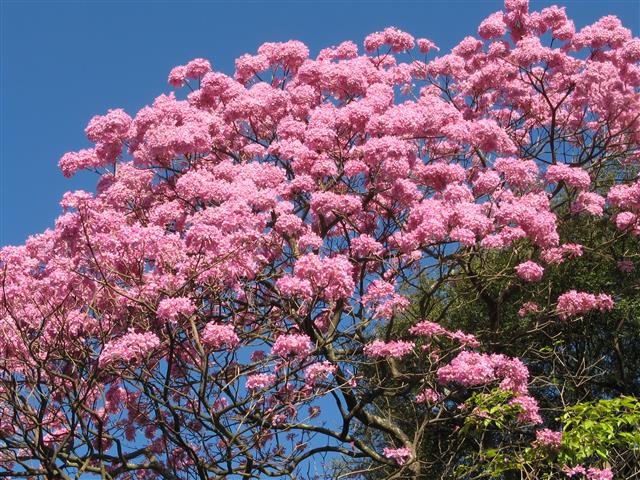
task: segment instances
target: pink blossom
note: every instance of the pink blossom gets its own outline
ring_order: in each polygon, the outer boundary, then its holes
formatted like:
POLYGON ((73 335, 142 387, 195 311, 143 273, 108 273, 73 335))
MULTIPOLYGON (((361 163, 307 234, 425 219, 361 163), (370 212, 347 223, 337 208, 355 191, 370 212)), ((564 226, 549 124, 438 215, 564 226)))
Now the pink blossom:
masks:
POLYGON ((228 401, 226 397, 220 397, 214 401, 213 404, 213 408, 215 411, 219 411, 225 409, 228 405, 228 401))
POLYGON ((184 297, 176 297, 174 298, 167 298, 160 301, 157 308, 156 312, 159 318, 175 323, 181 316, 188 317, 196 311, 196 307, 192 300, 184 297))
POLYGON ((123 109, 110 109, 106 115, 93 117, 86 128, 85 133, 90 141, 97 144, 103 143, 104 144, 118 143, 126 140, 129 128, 132 121, 131 117, 123 109))
POLYGON ((531 160, 526 160, 509 157, 504 157, 502 158, 497 158, 494 163, 494 167, 496 171, 504 175, 506 181, 517 188, 525 188, 531 185, 537 178, 538 172, 538 168, 535 162, 531 160))
POLYGON ((201 332, 201 339, 202 343, 211 348, 218 349, 224 346, 231 349, 235 349, 239 345, 240 340, 232 325, 228 324, 220 324, 213 322, 209 322, 201 332))
POLYGON ((275 375, 271 374, 254 374, 249 376, 248 376, 246 381, 245 386, 249 390, 262 389, 266 388, 274 384, 276 379, 275 375))
POLYGON ((304 334, 288 334, 286 335, 282 335, 277 338, 272 348, 271 353, 273 355, 284 357, 294 356, 298 358, 303 358, 309 355, 313 350, 313 345, 309 337, 304 334))
POLYGON ((296 40, 291 40, 284 42, 267 42, 261 45, 258 50, 258 56, 266 59, 268 65, 273 66, 281 65, 284 68, 294 72, 300 67, 309 56, 309 50, 304 43, 296 40))
POLYGON ((637 225, 638 219, 637 215, 631 212, 621 212, 615 216, 615 222, 618 229, 623 230, 631 230, 634 234, 638 229, 637 225))
POLYGON ((579 167, 571 167, 565 164, 560 164, 556 165, 552 165, 548 167, 545 176, 546 180, 551 183, 556 183, 562 180, 566 185, 580 189, 585 190, 589 188, 591 181, 589 174, 586 171, 579 167))
POLYGON ((528 369, 519 359, 514 359, 498 354, 487 355, 475 352, 463 351, 456 356, 449 364, 438 369, 437 373, 440 383, 457 383, 467 387, 473 387, 482 385, 500 379, 500 388, 522 394, 527 391, 528 369))
POLYGON ((197 58, 190 61, 185 67, 185 75, 187 78, 196 79, 196 80, 202 77, 211 71, 211 65, 209 61, 205 59, 201 58, 197 58))
POLYGON ((385 457, 395 460, 399 465, 403 465, 406 461, 412 457, 412 453, 410 448, 404 447, 394 449, 390 448, 384 448, 383 452, 385 457))
POLYGON ((614 305, 612 298, 608 295, 604 294, 599 294, 595 295, 590 293, 582 292, 578 292, 574 289, 559 296, 558 298, 556 310, 560 318, 564 320, 571 316, 591 311, 597 309, 601 311, 607 311, 612 309, 614 305))
POLYGON ((415 400, 418 403, 435 403, 439 401, 442 397, 442 395, 432 389, 428 388, 417 394, 415 400))
POLYGON ((416 40, 417 44, 421 53, 423 54, 427 54, 432 50, 439 50, 435 43, 432 42, 432 41, 425 38, 420 38, 416 40))
POLYGON ((617 262, 617 266, 620 271, 627 273, 634 271, 635 267, 633 261, 625 259, 626 260, 621 260, 617 262))
POLYGON ((309 365, 305 370, 305 380, 308 384, 313 385, 317 383, 322 379, 335 372, 337 367, 327 361, 323 361, 309 365))
POLYGON ((503 19, 503 12, 495 12, 485 19, 481 23, 478 29, 478 33, 482 38, 486 40, 490 40, 495 38, 502 37, 506 32, 506 26, 503 19))
POLYGON ((102 350, 99 359, 100 366, 105 366, 116 361, 133 362, 142 359, 160 345, 160 339, 152 332, 137 333, 131 328, 124 335, 106 344, 102 350))
POLYGON ((581 465, 577 465, 573 467, 569 467, 566 465, 564 465, 562 470, 568 477, 572 477, 576 475, 582 475, 586 474, 586 469, 581 465))
POLYGON ((518 414, 518 419, 524 423, 539 424, 543 422, 543 420, 539 414, 539 407, 535 399, 528 395, 520 394, 508 402, 513 405, 517 405, 524 410, 518 414))
POLYGON ((398 341, 384 342, 380 340, 376 340, 364 346, 364 354, 371 357, 393 357, 398 358, 406 355, 412 352, 415 346, 414 342, 406 341, 398 341))
POLYGON ((640 39, 634 38, 625 43, 622 49, 621 55, 623 59, 631 63, 640 61, 640 39))
POLYGON ((358 53, 358 48, 356 44, 350 41, 345 41, 340 44, 336 47, 333 47, 322 49, 318 55, 317 60, 333 60, 348 59, 357 57, 358 53))
POLYGON ((483 195, 488 194, 496 190, 501 183, 501 179, 497 172, 491 170, 487 170, 479 173, 474 181, 473 186, 474 193, 477 195, 483 195))
POLYGON ((516 272, 518 276, 522 279, 527 282, 537 282, 541 280, 543 276, 544 272, 544 268, 538 264, 532 261, 528 261, 521 263, 515 267, 516 272))
POLYGON ((541 253, 541 257, 547 264, 559 264, 563 263, 566 257, 579 257, 583 255, 583 249, 582 245, 576 244, 563 244, 562 246, 545 249, 541 253))
POLYGON ((466 59, 471 57, 481 51, 483 44, 483 42, 471 36, 467 36, 456 46, 452 49, 452 53, 466 59))
POLYGON ((580 192, 571 208, 573 212, 580 212, 585 211, 595 216, 602 216, 604 211, 605 198, 593 192, 580 192))
POLYGON ((414 38, 409 34, 394 27, 387 27, 384 31, 371 34, 366 37, 364 43, 365 48, 368 52, 372 52, 380 48, 384 45, 388 45, 394 53, 412 49, 415 44, 414 38))
POLYGON ((479 343, 475 336, 470 334, 466 334, 459 330, 457 331, 451 331, 436 323, 424 320, 409 328, 409 332, 415 335, 427 336, 428 337, 436 335, 441 335, 455 340, 464 345, 475 347, 479 346, 479 343))
POLYGON ((297 260, 293 276, 285 276, 276 282, 278 287, 286 295, 300 295, 304 297, 311 297, 315 291, 328 301, 334 301, 351 295, 354 286, 352 274, 352 266, 346 257, 339 255, 327 259, 314 254, 306 254, 297 260))
POLYGON ((58 427, 49 432, 44 435, 42 439, 44 444, 49 447, 53 447, 56 442, 64 441, 70 434, 70 430, 66 427, 58 427))
POLYGON ((609 191, 607 195, 607 199, 611 205, 619 208, 639 210, 640 208, 640 180, 627 185, 614 185, 609 191))
POLYGON ((525 302, 527 303, 523 304, 518 313, 520 317, 524 317, 525 316, 529 313, 536 313, 540 311, 540 308, 536 303, 532 302, 525 302))
POLYGON ((104 165, 104 163, 96 154, 95 149, 84 149, 77 152, 71 152, 65 153, 59 161, 58 165, 65 177, 70 177, 78 171, 83 169, 100 167, 104 165))
POLYGON ((371 255, 379 255, 383 250, 383 246, 372 237, 368 235, 364 234, 358 237, 354 238, 351 243, 354 254, 358 255, 363 257, 371 255))
POLYGON ((186 67, 181 65, 182 66, 177 66, 172 69, 169 74, 168 79, 168 83, 173 86, 177 88, 184 86, 187 75, 186 71, 186 67))
POLYGON ((603 469, 599 469, 594 467, 592 467, 587 470, 586 476, 587 475, 588 480, 613 480, 613 475, 611 469, 607 468, 603 469))
POLYGON ((553 431, 547 428, 536 431, 536 440, 537 444, 541 445, 545 445, 551 447, 555 449, 559 449, 561 445, 562 439, 562 432, 558 431, 553 431))
POLYGON ((583 48, 587 46, 597 49, 607 46, 611 48, 618 48, 624 45, 627 41, 631 39, 631 31, 623 27, 620 20, 612 14, 601 18, 593 24, 585 27, 576 34, 573 40, 574 47, 583 48))

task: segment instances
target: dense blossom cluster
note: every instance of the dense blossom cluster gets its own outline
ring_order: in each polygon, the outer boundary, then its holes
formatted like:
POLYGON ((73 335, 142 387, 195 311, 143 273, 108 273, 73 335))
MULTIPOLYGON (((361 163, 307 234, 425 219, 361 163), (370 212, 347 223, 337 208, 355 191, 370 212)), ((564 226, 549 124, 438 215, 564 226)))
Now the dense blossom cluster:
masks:
POLYGON ((248 389, 263 389, 268 387, 274 383, 275 379, 275 375, 271 374, 255 374, 247 377, 245 387, 248 389))
POLYGON ((271 353, 278 356, 285 357, 293 356, 300 357, 305 357, 309 355, 313 349, 310 339, 306 334, 289 334, 280 336, 277 338, 272 348, 271 353))
POLYGON ((175 322, 182 315, 187 317, 195 312, 196 307, 190 299, 186 298, 169 298, 161 300, 156 311, 159 318, 166 320, 175 322))
POLYGON ((121 337, 110 342, 105 345, 100 355, 99 361, 100 365, 104 366, 117 361, 130 362, 140 360, 160 345, 160 340, 155 334, 150 332, 140 333, 135 332, 132 328, 121 337))
POLYGON ((380 340, 376 340, 364 347, 364 354, 371 357, 402 357, 412 352, 415 346, 415 342, 405 341, 398 341, 384 342, 380 340))
POLYGON ((589 293, 572 290, 563 294, 558 298, 557 305, 557 313, 562 320, 581 313, 585 313, 597 309, 603 311, 611 310, 614 306, 614 302, 610 296, 606 294, 598 294, 596 295, 589 293))
POLYGON ((551 429, 541 429, 536 432, 536 442, 540 445, 547 446, 551 447, 555 449, 559 449, 561 445, 562 441, 562 432, 550 430, 551 429))
POLYGON ((579 476, 576 478, 585 478, 588 480, 613 480, 613 475, 612 470, 607 468, 603 469, 593 468, 595 467, 586 468, 582 465, 578 465, 574 467, 566 467, 564 471, 567 477, 572 478, 579 476))
MULTIPOLYGON (((444 400, 445 390, 464 399, 471 389, 499 388, 518 409, 521 423, 543 423, 524 361, 490 351, 493 342, 419 318, 413 295, 445 300, 457 284, 470 285, 488 306, 487 332, 496 326, 500 310, 476 269, 504 251, 510 262, 496 277, 518 296, 522 323, 555 308, 559 319, 615 308, 611 295, 570 290, 543 305, 532 284, 588 252, 561 229, 566 218, 596 219, 619 235, 640 236, 640 181, 633 175, 600 178, 613 167, 637 171, 640 139, 640 42, 612 16, 579 30, 558 6, 530 12, 527 0, 506 0, 504 10, 491 15, 478 27, 479 38, 467 36, 452 51, 435 57, 436 44, 391 27, 365 37, 363 54, 352 41, 321 50, 315 58, 302 42, 267 43, 237 60, 234 76, 215 71, 207 60, 198 58, 170 70, 168 81, 177 91, 161 95, 131 117, 120 108, 92 118, 85 132, 93 146, 63 155, 58 164, 66 177, 86 168, 101 174, 94 194, 80 191, 65 194, 56 227, 0 251, 3 293, 0 317, 0 417, 15 419, 10 427, 0 423, 24 455, 23 469, 69 444, 85 445, 70 462, 101 472, 98 462, 84 457, 94 450, 127 475, 162 476, 164 471, 224 478, 242 470, 245 477, 290 475, 320 444, 337 453, 419 473, 420 464, 412 437, 389 414, 373 414, 369 403, 402 390, 416 408, 439 402, 438 423, 465 415, 444 400), (315 403, 320 397, 330 403, 342 426, 333 432, 315 403), (376 431, 387 447, 366 445, 355 437, 362 425, 376 431), (41 390, 49 392, 38 414, 15 405, 34 405, 41 390), (27 448, 37 429, 50 450, 27 448)), ((574 467, 571 473, 607 479, 607 471, 574 467)), ((556 446, 557 433, 538 430, 538 442, 556 446)), ((623 259, 618 268, 628 273, 634 265, 623 259)))
POLYGON ((239 345, 240 340, 234 329, 233 325, 227 324, 218 324, 214 322, 209 322, 204 328, 201 334, 201 342, 210 348, 217 349, 224 347, 233 349, 239 345))
POLYGON ((506 390, 511 390, 517 393, 523 393, 527 391, 528 369, 519 359, 512 359, 500 354, 494 354, 488 355, 475 352, 463 351, 451 361, 449 365, 442 367, 438 370, 438 379, 444 383, 453 382, 469 387, 481 385, 500 379, 500 387, 506 390))
POLYGON ((528 282, 536 282, 541 280, 543 276, 544 272, 544 268, 538 264, 532 261, 526 261, 516 266, 515 269, 519 277, 524 280, 528 282))

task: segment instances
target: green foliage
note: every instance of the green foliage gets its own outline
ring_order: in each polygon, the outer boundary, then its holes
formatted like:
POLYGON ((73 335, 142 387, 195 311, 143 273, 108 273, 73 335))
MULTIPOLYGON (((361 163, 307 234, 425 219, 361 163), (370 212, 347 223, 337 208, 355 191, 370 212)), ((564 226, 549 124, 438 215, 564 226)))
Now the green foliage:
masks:
MULTIPOLYGON (((481 449, 469 457, 457 470, 457 478, 489 478, 496 479, 509 478, 510 473, 520 475, 524 478, 537 479, 563 478, 562 471, 564 466, 573 466, 581 464, 592 466, 609 467, 612 459, 620 455, 636 460, 640 458, 640 402, 636 397, 622 396, 622 397, 582 403, 566 407, 558 419, 563 433, 561 449, 556 449, 551 446, 543 445, 534 440, 518 448, 511 445, 504 445, 499 448, 481 449)), ((496 428, 509 431, 513 429, 509 422, 514 412, 507 409, 501 409, 498 402, 506 400, 493 392, 489 394, 473 395, 467 403, 485 409, 487 416, 482 414, 478 416, 482 420, 474 421, 475 416, 471 416, 465 424, 465 435, 484 435, 496 428), (467 428, 470 423, 476 428, 467 428)), ((618 478, 626 478, 619 473, 618 478)))
POLYGON ((492 429, 505 430, 509 428, 513 428, 518 414, 524 411, 517 403, 511 404, 508 402, 515 396, 510 392, 498 389, 494 389, 489 392, 474 392, 471 396, 464 404, 465 409, 473 413, 466 417, 463 426, 460 430, 460 434, 467 434, 476 431, 483 432, 492 429))
POLYGON ((563 443, 560 461, 568 464, 582 463, 597 460, 608 461, 615 451, 632 452, 640 452, 640 402, 636 397, 622 396, 617 398, 581 403, 566 408, 560 419, 563 426, 563 443))

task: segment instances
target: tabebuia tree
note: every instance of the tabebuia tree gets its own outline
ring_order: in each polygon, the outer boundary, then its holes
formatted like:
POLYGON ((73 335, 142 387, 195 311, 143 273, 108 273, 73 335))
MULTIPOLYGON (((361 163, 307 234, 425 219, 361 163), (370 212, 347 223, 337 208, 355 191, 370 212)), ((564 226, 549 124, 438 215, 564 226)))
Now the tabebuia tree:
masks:
POLYGON ((638 475, 640 377, 638 250, 640 227, 640 41, 612 15, 578 31, 560 6, 530 12, 527 0, 506 0, 504 11, 494 13, 447 54, 437 56, 435 44, 391 27, 366 37, 362 54, 352 41, 322 50, 314 59, 301 42, 264 43, 255 54, 238 58, 234 77, 213 71, 208 61, 199 58, 171 70, 168 81, 177 91, 162 95, 132 117, 119 108, 91 119, 85 131, 94 147, 65 154, 58 163, 66 177, 86 168, 100 174, 95 192, 65 193, 55 228, 0 251, 0 477, 140 479, 281 478, 567 478, 597 480, 638 475))

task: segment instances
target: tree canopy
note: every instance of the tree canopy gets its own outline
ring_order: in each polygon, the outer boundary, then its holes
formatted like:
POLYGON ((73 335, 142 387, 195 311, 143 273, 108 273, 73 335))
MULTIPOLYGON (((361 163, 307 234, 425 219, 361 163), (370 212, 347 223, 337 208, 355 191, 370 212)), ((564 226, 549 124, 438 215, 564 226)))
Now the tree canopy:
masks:
POLYGON ((95 191, 65 193, 54 228, 0 251, 0 477, 68 479, 94 475, 106 479, 317 478, 582 478, 600 480, 637 477, 639 436, 638 237, 640 233, 640 40, 611 15, 578 31, 561 6, 530 12, 527 0, 506 0, 504 10, 491 15, 446 55, 433 42, 390 27, 365 37, 363 53, 350 41, 320 51, 314 59, 302 42, 267 43, 237 60, 234 77, 213 70, 208 60, 194 59, 168 73, 173 90, 131 116, 119 108, 91 118, 85 132, 93 147, 65 154, 58 163, 66 177, 86 168, 100 174, 95 191))

